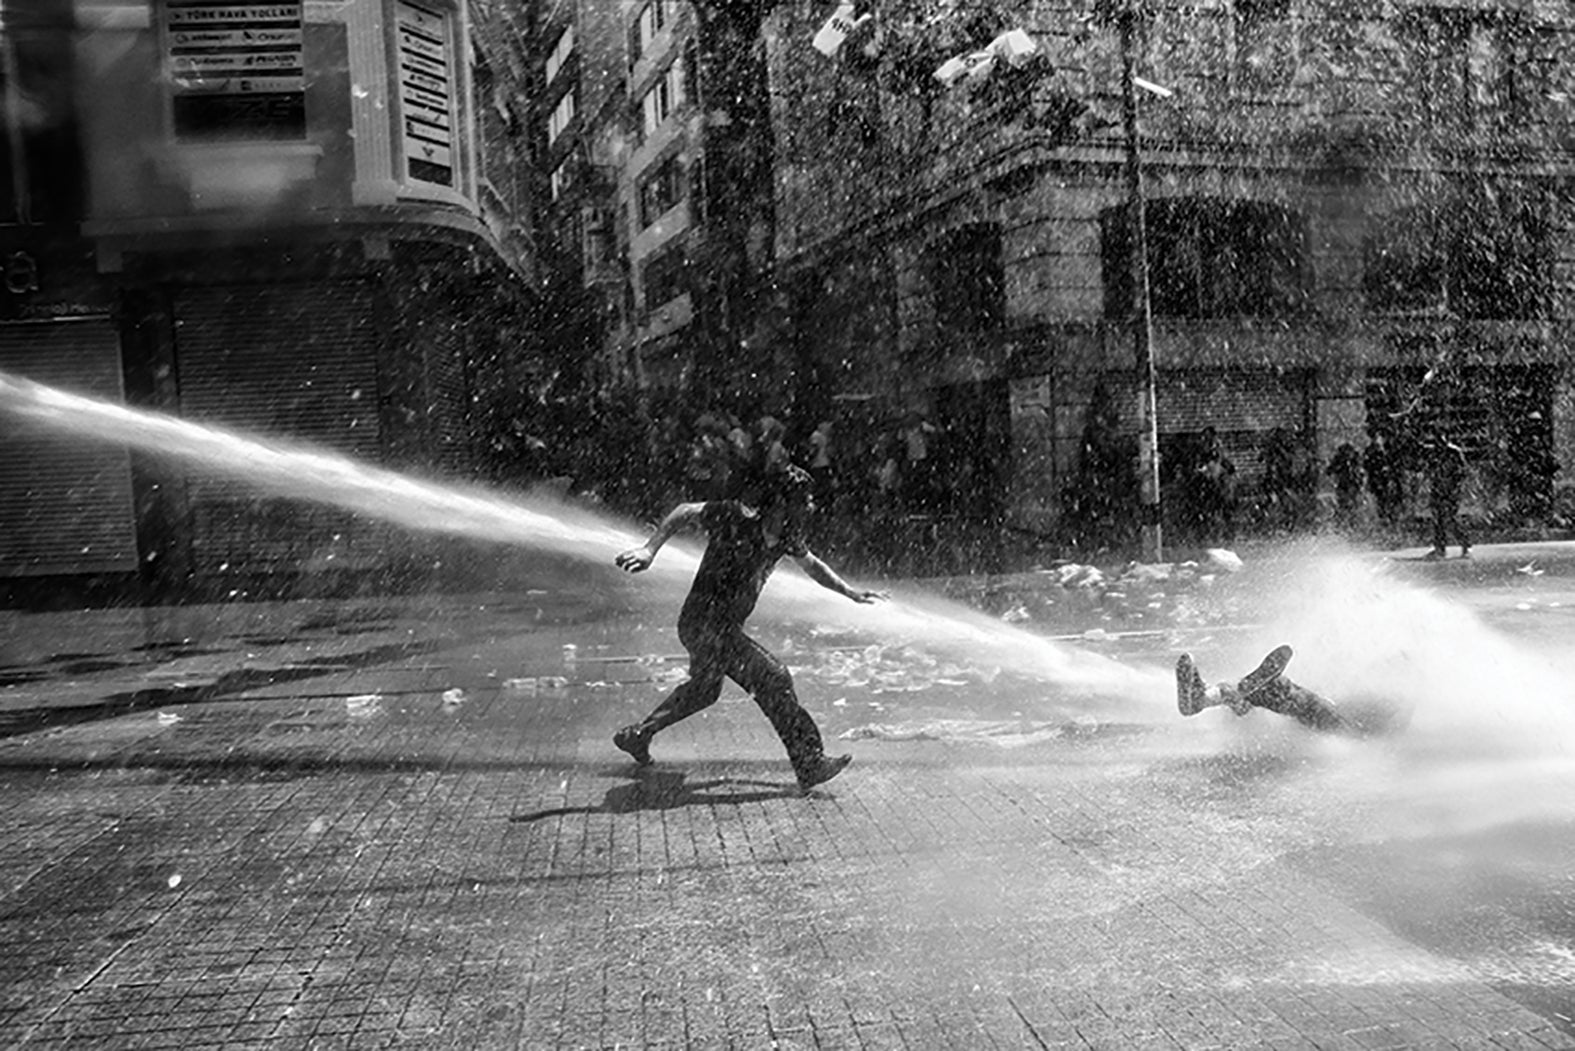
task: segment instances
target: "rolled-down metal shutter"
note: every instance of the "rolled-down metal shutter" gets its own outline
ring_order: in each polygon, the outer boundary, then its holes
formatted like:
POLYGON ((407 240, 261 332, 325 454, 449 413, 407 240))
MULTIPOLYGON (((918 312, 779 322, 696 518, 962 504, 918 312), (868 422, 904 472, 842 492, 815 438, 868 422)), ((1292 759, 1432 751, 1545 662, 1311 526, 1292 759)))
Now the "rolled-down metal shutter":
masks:
MULTIPOLYGON (((199 287, 181 290, 175 297, 177 367, 183 416, 265 439, 282 437, 373 460, 380 448, 372 287, 355 281, 310 284, 199 287)), ((230 474, 217 464, 214 469, 189 472, 193 553, 199 569, 276 570, 325 565, 352 567, 376 561, 377 529, 340 510, 301 503, 284 494, 263 493, 248 484, 243 472, 230 474)))
POLYGON ((1156 391, 1156 410, 1161 436, 1194 434, 1213 426, 1227 452, 1235 462, 1242 482, 1255 482, 1262 474, 1261 448, 1268 433, 1277 427, 1299 432, 1307 423, 1311 374, 1303 370, 1244 369, 1171 369, 1161 373, 1156 391))
MULTIPOLYGON (((126 449, 0 414, 0 577, 130 571, 137 568, 137 547, 129 456, 126 449)), ((61 321, 0 324, 0 369, 69 391, 120 403, 124 401, 119 339, 109 319, 97 317, 61 321)))

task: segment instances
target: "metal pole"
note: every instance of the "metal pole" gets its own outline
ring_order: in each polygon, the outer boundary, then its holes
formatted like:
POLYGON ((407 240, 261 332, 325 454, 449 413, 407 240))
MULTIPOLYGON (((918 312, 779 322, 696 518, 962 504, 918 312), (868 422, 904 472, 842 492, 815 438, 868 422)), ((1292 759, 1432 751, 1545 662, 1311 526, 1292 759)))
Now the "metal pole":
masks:
POLYGON ((1136 363, 1139 402, 1138 467, 1140 487, 1141 560, 1154 564, 1162 560, 1162 546, 1156 394, 1156 370, 1154 361, 1142 165, 1140 151, 1134 43, 1137 0, 1126 0, 1120 21, 1120 41, 1123 70, 1123 112, 1127 151, 1127 174, 1131 231, 1131 266, 1132 288, 1131 323, 1136 363))

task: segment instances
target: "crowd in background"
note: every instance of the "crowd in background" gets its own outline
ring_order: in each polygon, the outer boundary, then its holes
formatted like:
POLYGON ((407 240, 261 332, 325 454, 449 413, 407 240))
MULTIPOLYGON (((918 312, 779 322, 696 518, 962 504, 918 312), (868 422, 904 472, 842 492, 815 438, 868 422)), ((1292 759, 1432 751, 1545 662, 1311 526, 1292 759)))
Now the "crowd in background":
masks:
POLYGON ((883 419, 868 413, 794 429, 772 414, 741 415, 722 408, 691 412, 683 406, 654 407, 639 399, 614 394, 555 401, 530 401, 488 418, 489 479, 504 484, 542 485, 641 521, 655 520, 679 501, 736 498, 748 472, 786 460, 808 470, 815 483, 817 548, 857 570, 917 573, 960 571, 997 561, 1004 515, 996 464, 918 411, 883 419))
MULTIPOLYGON (((1012 529, 1006 521, 1001 463, 974 435, 960 434, 917 411, 885 415, 866 411, 794 426, 770 414, 741 415, 725 409, 691 410, 682 404, 655 405, 633 393, 552 400, 528 400, 487 419, 491 480, 512 485, 545 485, 637 520, 653 521, 679 501, 737 497, 742 473, 758 465, 789 460, 812 473, 817 504, 816 545, 854 571, 923 574, 992 570, 1024 556, 1024 562, 1089 555, 1130 545, 1138 517, 1131 436, 1088 434, 1062 497, 1064 536, 1037 536, 1012 529)), ((1230 448, 1249 456, 1251 471, 1237 464, 1221 436, 1210 427, 1196 434, 1168 435, 1160 454, 1167 543, 1185 546, 1228 546, 1245 536, 1289 535, 1330 527, 1354 533, 1386 532, 1393 543, 1428 540, 1428 522, 1453 524, 1471 488, 1439 473, 1448 468, 1477 481, 1501 459, 1433 434, 1368 434, 1365 446, 1342 442, 1323 463, 1307 432, 1276 427, 1260 435, 1230 434, 1230 448), (1458 449, 1459 465, 1434 453, 1445 447, 1458 449)), ((1509 455, 1519 468, 1535 458, 1521 449, 1509 455)), ((1546 505, 1522 513, 1548 515, 1546 505)))

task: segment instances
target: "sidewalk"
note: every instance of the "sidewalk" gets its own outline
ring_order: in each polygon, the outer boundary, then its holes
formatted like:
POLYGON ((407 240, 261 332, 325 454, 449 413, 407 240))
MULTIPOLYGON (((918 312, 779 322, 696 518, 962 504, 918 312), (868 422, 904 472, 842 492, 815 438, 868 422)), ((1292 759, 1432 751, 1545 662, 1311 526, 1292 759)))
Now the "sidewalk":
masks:
MULTIPOLYGON (((59 647, 11 660, 0 747, 0 1045, 28 1047, 849 1048, 1567 1048, 1575 1041, 1457 960, 1430 951, 1358 908, 1338 854, 1308 854, 1350 815, 1297 809, 1236 790, 1207 764, 1146 764, 1121 731, 1048 734, 1028 746, 852 739, 853 768, 809 798, 800 796, 767 724, 738 693, 658 740, 656 766, 638 772, 607 742, 612 729, 646 711, 681 667, 635 656, 657 653, 668 626, 540 614, 531 601, 493 599, 429 609, 203 607, 180 612, 190 623, 231 617, 198 646, 184 627, 152 650, 139 616, 50 615, 59 647), (70 706, 81 719, 45 719, 41 712, 70 706)), ((818 686, 804 693, 831 738, 853 730, 868 715, 818 686)))

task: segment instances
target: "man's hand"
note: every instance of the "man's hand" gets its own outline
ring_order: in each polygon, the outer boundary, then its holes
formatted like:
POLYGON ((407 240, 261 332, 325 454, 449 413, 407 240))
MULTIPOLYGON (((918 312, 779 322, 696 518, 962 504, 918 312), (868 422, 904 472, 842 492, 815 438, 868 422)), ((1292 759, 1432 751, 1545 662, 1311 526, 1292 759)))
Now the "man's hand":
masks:
POLYGON ((651 565, 656 554, 649 546, 645 545, 621 553, 616 557, 615 562, 618 567, 632 573, 643 571, 651 565))

